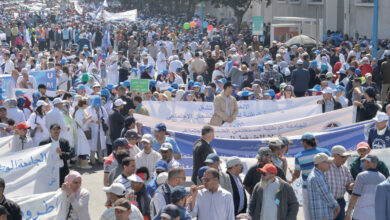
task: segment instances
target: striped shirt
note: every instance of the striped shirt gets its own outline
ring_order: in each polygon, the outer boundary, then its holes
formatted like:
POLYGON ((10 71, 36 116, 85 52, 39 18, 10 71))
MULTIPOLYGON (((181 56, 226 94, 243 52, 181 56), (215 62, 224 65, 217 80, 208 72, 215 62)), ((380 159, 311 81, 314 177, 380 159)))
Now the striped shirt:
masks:
POLYGON ((126 176, 123 175, 123 173, 117 177, 114 181, 113 183, 121 183, 126 189, 128 192, 131 188, 131 184, 129 180, 128 180, 126 176))
POLYGON ((349 170, 345 165, 340 165, 342 166, 338 167, 332 162, 329 171, 325 172, 326 179, 330 187, 330 190, 335 199, 339 199, 344 197, 344 195, 347 190, 347 188, 354 180, 349 170))
POLYGON ((307 189, 307 178, 314 166, 314 156, 319 153, 325 153, 330 156, 330 152, 326 149, 316 147, 318 148, 307 149, 295 155, 295 170, 298 170, 302 172, 303 186, 302 184, 303 189, 307 189))

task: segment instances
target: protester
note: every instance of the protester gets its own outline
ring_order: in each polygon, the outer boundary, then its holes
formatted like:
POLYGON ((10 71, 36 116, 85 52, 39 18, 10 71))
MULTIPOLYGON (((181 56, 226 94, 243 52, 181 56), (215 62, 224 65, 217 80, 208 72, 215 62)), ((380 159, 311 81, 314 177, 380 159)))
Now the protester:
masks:
POLYGON ((125 120, 124 116, 120 113, 121 111, 127 103, 125 102, 121 99, 117 99, 114 103, 113 110, 109 116, 110 136, 112 142, 113 142, 118 138, 120 137, 121 131, 123 127, 124 120, 125 120))
POLYGON ((303 68, 303 62, 301 59, 297 61, 297 67, 292 73, 291 80, 291 84, 295 89, 294 94, 298 97, 306 96, 304 95, 309 87, 310 78, 310 74, 308 70, 303 68))
MULTIPOLYGON (((187 189, 183 186, 177 186, 172 189, 171 198, 172 196, 172 204, 173 204, 177 207, 180 213, 179 218, 181 220, 191 220, 192 218, 191 214, 189 213, 185 207, 188 196, 190 193, 188 189, 187 189)), ((155 219, 157 220, 161 218, 161 215, 164 211, 166 207, 168 207, 172 206, 171 204, 169 205, 168 205, 157 214, 153 219, 155 219)))
MULTIPOLYGON (((135 155, 135 160, 137 169, 141 167, 145 167, 148 168, 149 173, 153 173, 154 172, 154 168, 157 161, 161 160, 161 155, 153 149, 152 148, 153 138, 151 134, 146 134, 142 136, 141 143, 144 149, 135 155)), ((149 179, 146 180, 149 181, 149 179)))
POLYGON ((86 98, 83 98, 79 100, 74 112, 73 117, 75 121, 76 128, 75 131, 76 137, 75 146, 78 158, 78 165, 83 169, 91 169, 92 167, 88 165, 88 161, 87 157, 90 153, 90 144, 88 140, 90 139, 91 135, 91 131, 89 127, 89 123, 91 122, 92 118, 93 117, 86 112, 86 108, 88 107, 86 98))
POLYGON ((368 137, 368 141, 367 141, 371 149, 382 149, 388 147, 390 147, 390 131, 388 127, 388 120, 389 118, 386 113, 381 112, 380 111, 374 119, 375 121, 375 127, 371 128, 369 131, 368 137))
POLYGON ((220 166, 222 162, 220 159, 220 158, 216 153, 212 153, 207 156, 205 161, 204 161, 206 165, 207 166, 211 168, 218 170, 219 174, 219 182, 220 186, 232 194, 233 194, 233 190, 229 175, 227 173, 223 172, 221 166, 220 166))
POLYGON ((32 137, 34 144, 34 146, 36 146, 42 141, 48 137, 49 137, 49 133, 47 128, 45 124, 46 114, 47 113, 49 108, 47 103, 41 100, 39 100, 36 105, 36 110, 30 116, 27 121, 27 125, 29 125, 31 130, 30 132, 30 136, 32 137))
POLYGON ((139 168, 134 175, 133 173, 128 179, 129 179, 131 184, 131 188, 134 192, 134 196, 137 198, 135 200, 139 209, 143 215, 144 219, 151 219, 150 204, 151 199, 149 194, 147 193, 145 183, 147 178, 144 174, 144 173, 140 172, 139 168))
POLYGON ((109 173, 108 178, 108 185, 111 185, 118 176, 123 172, 123 168, 122 163, 124 158, 126 158, 130 156, 128 151, 124 149, 116 152, 116 156, 117 164, 109 173))
POLYGON ((378 184, 379 184, 385 180, 385 178, 377 169, 378 161, 378 157, 373 155, 367 155, 362 159, 365 171, 362 172, 357 175, 355 183, 346 213, 346 219, 350 219, 351 217, 354 219, 371 219, 375 218, 375 190, 378 184), (354 210, 353 215, 351 214, 354 210))
POLYGON ((118 164, 118 162, 116 158, 116 153, 120 151, 125 149, 128 144, 128 143, 125 139, 119 138, 113 142, 113 151, 109 156, 105 158, 103 170, 104 170, 104 186, 108 186, 108 178, 110 171, 112 171, 118 164))
POLYGON ((173 157, 173 148, 171 144, 169 143, 163 143, 160 148, 160 152, 162 157, 162 160, 166 161, 168 164, 168 168, 177 167, 181 166, 180 165, 180 163, 176 160, 173 157))
POLYGON ((246 195, 244 186, 240 177, 241 172, 242 174, 243 168, 243 164, 241 160, 237 157, 230 157, 226 162, 227 174, 229 175, 233 193, 232 192, 234 203, 235 211, 235 215, 237 215, 240 213, 245 213, 247 208, 247 197, 246 195))
POLYGON ((4 207, 6 211, 7 215, 6 219, 11 220, 20 220, 22 219, 21 210, 18 204, 6 198, 4 195, 5 185, 6 187, 4 179, 0 177, 0 206, 4 207))
POLYGON ((134 174, 136 170, 135 159, 130 157, 126 157, 123 159, 121 164, 123 168, 123 172, 112 182, 115 183, 120 183, 125 186, 126 190, 130 190, 131 186, 131 182, 129 181, 129 177, 134 174))
POLYGON ((15 152, 25 150, 34 147, 34 145, 33 141, 29 135, 28 130, 30 128, 26 123, 22 122, 16 126, 15 134, 13 138, 10 151, 13 152, 15 152))
POLYGON ((262 179, 255 185, 249 204, 249 213, 253 219, 259 219, 263 220, 268 219, 296 219, 298 211, 299 205, 296 196, 292 187, 286 182, 280 178, 276 176, 277 172, 277 168, 273 164, 269 163, 262 168, 258 168, 257 171, 262 174, 262 179))
POLYGON ((159 175, 168 171, 168 166, 167 162, 163 160, 160 160, 156 162, 155 167, 155 173, 153 176, 152 180, 147 184, 146 189, 150 196, 153 197, 153 196, 159 185, 157 182, 159 175))
POLYGON ((214 98, 214 113, 210 121, 210 125, 219 126, 223 125, 225 122, 230 123, 234 121, 238 114, 238 105, 236 100, 232 95, 233 90, 233 86, 231 82, 226 82, 223 86, 223 92, 214 98))
POLYGON ((354 100, 353 105, 357 106, 357 117, 356 122, 359 122, 367 120, 374 118, 380 108, 377 104, 375 100, 375 92, 373 88, 372 87, 368 87, 364 92, 364 97, 366 98, 359 102, 360 101, 355 101, 354 100))
POLYGON ((342 106, 339 102, 334 99, 332 95, 333 91, 332 88, 328 87, 322 91, 323 95, 323 99, 318 101, 317 103, 322 105, 322 111, 323 113, 328 112, 342 108, 342 106))
POLYGON ((210 145, 210 143, 214 138, 214 128, 210 126, 207 125, 202 128, 201 134, 201 138, 200 138, 194 143, 193 148, 193 168, 192 175, 191 179, 194 184, 197 184, 197 176, 199 168, 206 165, 204 161, 206 160, 207 156, 208 155, 214 152, 214 151, 210 145))
POLYGON ((375 192, 375 218, 378 219, 389 219, 390 217, 390 212, 389 214, 390 206, 389 208, 390 203, 388 202, 390 198, 390 180, 389 178, 377 185, 375 192))

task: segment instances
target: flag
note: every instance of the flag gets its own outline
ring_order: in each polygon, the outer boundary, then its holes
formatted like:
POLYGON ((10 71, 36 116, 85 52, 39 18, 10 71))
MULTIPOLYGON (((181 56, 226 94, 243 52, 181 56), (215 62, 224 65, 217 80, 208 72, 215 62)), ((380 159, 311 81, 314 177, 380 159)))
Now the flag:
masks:
POLYGON ((102 11, 103 7, 103 4, 94 12, 92 17, 94 18, 92 19, 96 19, 101 11, 102 11))
POLYGON ((107 0, 104 0, 103 6, 105 7, 109 7, 108 6, 107 0))
POLYGON ((106 28, 102 41, 102 48, 104 52, 111 46, 110 35, 110 31, 109 33, 110 27, 110 26, 109 24, 106 28))
POLYGON ((31 40, 30 34, 28 28, 27 30, 26 26, 24 26, 24 38, 25 42, 29 43, 30 47, 32 45, 31 40))

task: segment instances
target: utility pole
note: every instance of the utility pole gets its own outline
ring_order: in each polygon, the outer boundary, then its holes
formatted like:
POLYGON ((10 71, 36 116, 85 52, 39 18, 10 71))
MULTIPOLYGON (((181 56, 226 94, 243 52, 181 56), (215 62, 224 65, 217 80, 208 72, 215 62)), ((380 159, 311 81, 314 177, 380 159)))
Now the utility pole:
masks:
POLYGON ((372 35, 373 47, 372 51, 373 55, 373 58, 377 58, 378 42, 378 0, 374 0, 374 4, 373 19, 373 28, 372 35))
POLYGON ((204 0, 201 0, 201 23, 202 21, 201 28, 201 33, 203 36, 204 26, 203 28, 204 18, 204 10, 203 12, 204 8, 204 0))

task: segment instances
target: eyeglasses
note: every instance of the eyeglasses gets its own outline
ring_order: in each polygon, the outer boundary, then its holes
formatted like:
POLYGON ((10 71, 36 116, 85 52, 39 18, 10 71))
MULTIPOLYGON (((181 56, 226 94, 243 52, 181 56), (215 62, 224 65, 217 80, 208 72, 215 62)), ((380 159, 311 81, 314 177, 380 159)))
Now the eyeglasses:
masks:
POLYGON ((202 177, 201 180, 206 183, 211 181, 213 179, 217 177, 214 177, 210 178, 202 177))

